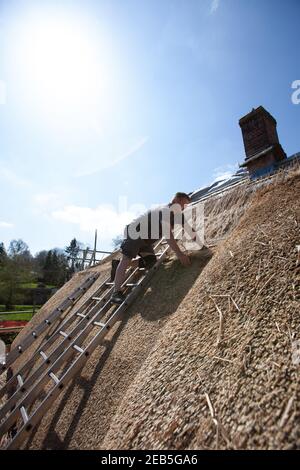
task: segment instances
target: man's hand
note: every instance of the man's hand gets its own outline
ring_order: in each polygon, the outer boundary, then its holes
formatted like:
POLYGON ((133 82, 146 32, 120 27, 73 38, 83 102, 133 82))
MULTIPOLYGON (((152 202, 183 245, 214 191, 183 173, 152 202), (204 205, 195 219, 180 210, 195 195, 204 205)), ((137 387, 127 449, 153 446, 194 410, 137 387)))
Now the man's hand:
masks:
POLYGON ((178 258, 183 266, 187 267, 191 265, 191 262, 190 257, 181 252, 182 253, 178 254, 178 258))
POLYGON ((166 238, 168 244, 172 250, 173 250, 177 257, 180 261, 182 265, 186 267, 190 265, 191 263, 189 256, 185 255, 180 249, 176 241, 172 232, 171 230, 169 238, 166 238))

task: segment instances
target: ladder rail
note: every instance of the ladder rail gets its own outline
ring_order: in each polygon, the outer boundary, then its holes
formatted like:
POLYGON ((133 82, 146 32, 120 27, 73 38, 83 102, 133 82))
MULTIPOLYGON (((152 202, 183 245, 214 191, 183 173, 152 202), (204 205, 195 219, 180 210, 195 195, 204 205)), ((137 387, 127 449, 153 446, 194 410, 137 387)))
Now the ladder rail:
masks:
MULTIPOLYGON (((28 388, 36 375, 38 370, 40 371, 45 362, 44 362, 31 374, 23 380, 23 376, 32 366, 41 353, 46 351, 59 337, 61 331, 67 327, 78 318, 78 311, 76 311, 67 319, 66 319, 46 342, 47 343, 42 344, 25 365, 13 375, 10 379, 0 391, 0 398, 12 389, 18 381, 18 377, 21 377, 23 381, 22 385, 11 395, 9 399, 0 409, 0 421, 11 407, 15 405, 17 396, 21 389, 28 388)), ((79 331, 81 327, 84 328, 84 319, 88 319, 88 315, 83 317, 81 321, 70 331, 64 339, 51 354, 47 359, 52 361, 53 355, 66 345, 74 335, 79 331)), ((98 289, 98 292, 104 288, 106 281, 104 281, 98 289)), ((90 297, 85 303, 92 302, 90 297)), ((78 310, 81 311, 84 306, 83 304, 78 310)), ((96 304, 99 308, 100 301, 96 304)), ((104 301, 105 297, 101 300, 104 301)))
MULTIPOLYGON (((72 355, 74 352, 74 346, 79 345, 76 343, 83 341, 90 333, 94 326, 94 321, 98 321, 111 307, 111 303, 109 299, 103 307, 91 315, 90 319, 84 329, 67 347, 62 353, 39 378, 32 388, 28 391, 25 390, 25 394, 19 402, 17 407, 13 409, 11 413, 0 426, 0 436, 9 430, 14 424, 17 421, 20 408, 30 406, 38 396, 44 385, 46 385, 49 381, 49 372, 53 372, 60 368, 72 355)), ((134 277, 138 271, 137 267, 129 277, 134 277)), ((23 383, 23 387, 25 388, 23 383)))
POLYGON ((7 449, 17 449, 24 439, 24 434, 30 432, 39 422, 64 388, 76 373, 81 370, 90 356, 105 336, 107 332, 120 318, 122 314, 134 300, 142 288, 150 279, 159 266, 165 258, 168 250, 167 247, 156 263, 146 275, 141 277, 137 287, 132 290, 122 305, 116 308, 101 330, 95 335, 88 345, 79 355, 62 376, 55 384, 53 388, 48 393, 42 402, 23 424, 13 439, 7 444, 7 449))
MULTIPOLYGON (((17 421, 19 417, 19 411, 22 407, 26 408, 34 403, 40 393, 50 380, 49 372, 54 373, 62 367, 75 352, 73 346, 77 345, 78 341, 82 340, 89 334, 92 327, 92 321, 89 321, 85 329, 76 339, 72 341, 69 345, 57 359, 48 368, 43 374, 39 376, 37 380, 31 388, 27 392, 26 389, 22 397, 18 402, 18 405, 11 412, 0 425, 0 436, 8 432, 17 421)), ((97 313, 91 320, 98 320, 98 316, 97 313)), ((8 403, 11 403, 10 399, 8 403)), ((7 403, 5 407, 7 409, 7 403)))
MULTIPOLYGON (((64 338, 61 344, 47 357, 43 351, 37 351, 36 354, 44 353, 44 361, 34 374, 23 380, 20 371, 16 375, 20 387, 1 409, 2 414, 5 418, 0 427, 0 436, 8 431, 20 418, 20 416, 28 416, 27 406, 32 407, 35 402, 39 397, 39 393, 48 382, 52 379, 55 383, 54 389, 60 386, 59 390, 61 390, 61 380, 55 375, 54 371, 59 371, 63 366, 75 352, 86 361, 89 355, 86 350, 82 349, 78 344, 82 344, 88 337, 96 326, 101 327, 101 331, 106 334, 110 325, 111 318, 115 318, 115 312, 124 311, 134 299, 143 285, 150 278, 166 256, 169 246, 163 252, 155 253, 159 257, 156 263, 152 269, 147 271, 145 275, 141 274, 145 269, 138 268, 129 270, 129 273, 122 286, 126 288, 133 287, 131 291, 121 306, 115 308, 106 323, 96 322, 111 309, 111 304, 110 300, 106 302, 106 298, 113 288, 108 286, 106 280, 102 285, 108 288, 106 293, 102 298, 102 302, 98 302, 92 309, 88 311, 86 318, 79 322, 72 331, 68 335, 64 334, 64 338), (140 273, 140 278, 136 283, 127 285, 132 280, 140 273), (99 309, 99 304, 103 303, 104 300, 105 304, 99 309), (9 410, 11 412, 9 416, 5 417, 9 410), (79 324, 84 328, 76 328, 79 324), (44 371, 47 365, 49 365, 48 369, 44 371), (77 336, 73 339, 72 334, 77 336), (88 323, 84 325, 86 319, 88 323), (63 349, 66 344, 66 349, 63 349)), ((36 416, 36 410, 41 410, 41 404, 39 404, 35 411, 23 423, 29 431, 30 424, 28 424, 32 416, 36 416)), ((58 336, 65 322, 56 329, 52 336, 58 336)), ((71 375, 74 368, 72 362, 67 370, 71 375)), ((161 245, 162 240, 159 240, 153 249, 155 250, 161 245)), ((92 304, 95 293, 89 299, 92 304)), ((46 410, 51 406, 51 402, 48 403, 46 410)), ((99 332, 94 335, 94 339, 98 336, 99 332)), ((21 432, 20 428, 17 435, 21 432)))
MULTIPOLYGON (((68 351, 74 352, 71 350, 78 342, 84 340, 86 336, 90 333, 94 326, 93 324, 95 319, 98 320, 112 307, 109 299, 99 311, 99 304, 93 307, 89 313, 88 322, 80 332, 78 326, 84 322, 84 318, 75 328, 79 335, 70 342, 66 337, 59 346, 53 352, 49 357, 44 357, 44 361, 38 369, 38 372, 45 368, 46 364, 51 366, 47 369, 52 371, 54 368, 62 366, 64 362, 68 360, 70 354, 66 355, 68 351), (54 362, 51 360, 61 352, 54 362), (67 349, 63 350, 63 345, 67 345, 67 349)), ((19 402, 21 399, 22 406, 28 406, 27 400, 25 404, 24 404, 23 400, 33 396, 34 388, 37 383, 33 385, 32 389, 27 390, 34 381, 30 375, 20 389, 15 392, 3 406, 0 410, 1 414, 1 417, 5 417, 8 411, 18 403, 18 409, 19 407, 19 402), (25 397, 21 398, 21 394, 25 394, 25 397)), ((9 420, 0 425, 0 434, 6 432, 14 424, 13 413, 7 418, 9 420)), ((135 277, 139 271, 138 267, 132 272, 128 276, 121 287, 125 286, 128 281, 135 277)), ((47 377, 48 371, 46 371, 42 377, 45 380, 41 382, 37 394, 44 384, 49 381, 47 377)), ((111 293, 112 287, 108 289, 107 295, 111 293)), ((38 374, 32 374, 34 379, 38 374)), ((37 353, 40 354, 41 350, 37 353)))
MULTIPOLYGON (((80 313, 84 314, 84 313, 87 309, 88 311, 89 305, 92 301, 91 302, 91 297, 88 297, 80 307, 74 312, 69 316, 62 318, 62 323, 54 324, 54 330, 49 332, 48 333, 44 338, 47 341, 54 335, 56 334, 57 330, 61 329, 62 326, 66 327, 65 322, 69 320, 67 319, 74 320, 75 320, 77 314, 78 317, 80 313), (75 313, 75 317, 73 317, 73 313, 75 313)), ((101 289, 104 283, 101 283, 98 289, 101 289)), ((72 307, 68 313, 72 312, 73 305, 72 307)), ((44 347, 44 342, 43 345, 44 347)))
MULTIPOLYGON (((22 399, 22 395, 29 389, 34 382, 47 366, 53 364, 60 356, 69 344, 71 340, 77 343, 79 334, 84 331, 86 327, 85 323, 90 320, 91 316, 98 313, 100 301, 92 309, 73 329, 70 333, 65 336, 63 340, 52 353, 48 357, 44 353, 46 349, 44 345, 33 355, 38 357, 41 353, 44 360, 34 372, 24 380, 21 386, 11 395, 9 399, 0 409, 0 421, 4 418, 8 411, 12 409, 12 407, 16 406, 19 400, 22 399)), ((20 369, 13 378, 17 379, 24 372, 20 369)), ((99 313, 105 314, 107 312, 100 309, 99 313)), ((110 288, 108 292, 103 299, 110 294, 111 290, 110 288)), ((60 331, 56 331, 57 337, 60 333, 60 331)))
POLYGON ((93 283, 94 283, 98 276, 98 274, 94 274, 85 280, 80 287, 79 287, 66 299, 56 308, 52 312, 47 319, 40 323, 31 333, 26 336, 22 342, 7 355, 5 365, 3 365, 0 371, 0 375, 7 370, 7 369, 23 352, 29 348, 40 335, 42 333, 55 321, 59 318, 62 313, 70 306, 74 304, 93 283))
MULTIPOLYGON (((40 358, 39 357, 41 351, 45 352, 57 339, 59 334, 59 330, 65 329, 67 327, 74 321, 76 320, 80 312, 84 311, 89 303, 93 303, 94 296, 99 295, 106 288, 108 284, 109 278, 107 278, 98 288, 95 292, 92 297, 89 297, 81 307, 62 323, 59 325, 58 330, 54 331, 50 338, 47 339, 46 343, 43 343, 24 366, 15 373, 0 390, 0 398, 13 389, 16 383, 19 383, 18 378, 23 376, 31 367, 34 363, 36 358, 40 358)), ((6 409, 8 404, 8 401, 0 410, 0 421, 6 413, 6 409)), ((111 288, 100 300, 97 305, 104 302, 106 300, 106 296, 110 294, 111 288)), ((77 333, 80 330, 76 329, 71 331, 68 336, 71 336, 77 333)), ((123 284, 123 287, 128 282, 129 274, 123 284)), ((10 399, 14 397, 18 390, 14 391, 10 399)), ((155 249, 159 246, 161 242, 158 242, 155 247, 155 249)), ((83 326, 84 321, 77 324, 83 326)), ((81 314, 82 320, 84 320, 84 316, 81 314)), ((25 378, 27 379, 31 376, 25 378)))

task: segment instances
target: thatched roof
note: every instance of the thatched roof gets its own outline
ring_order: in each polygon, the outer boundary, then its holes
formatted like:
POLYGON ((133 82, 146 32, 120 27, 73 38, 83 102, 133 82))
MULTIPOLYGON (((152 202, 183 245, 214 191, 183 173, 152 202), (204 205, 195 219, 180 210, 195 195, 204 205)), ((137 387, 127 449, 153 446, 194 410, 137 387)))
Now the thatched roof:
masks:
MULTIPOLYGON (((206 202, 207 230, 209 238, 225 239, 217 247, 194 254, 191 268, 184 268, 172 257, 160 268, 144 295, 130 308, 122 321, 113 327, 103 345, 98 347, 82 371, 57 400, 24 447, 29 448, 75 448, 86 449, 109 448, 231 448, 283 448, 300 446, 300 436, 296 426, 299 419, 299 367, 293 364, 291 358, 291 340, 300 334, 299 301, 296 292, 299 281, 296 246, 299 242, 300 213, 299 208, 300 179, 298 175, 255 193, 251 185, 241 192, 235 191, 206 202), (216 423, 219 423, 220 436, 216 439, 216 423), (213 405, 215 414, 214 421, 211 415, 213 405)), ((49 301, 34 318, 32 322, 40 322, 91 270, 78 274, 49 301)), ((108 262, 92 269, 99 270, 101 274, 96 284, 100 285, 110 268, 108 262)), ((34 323, 26 328, 22 335, 26 334, 34 323)), ((85 296, 90 295, 95 284, 85 296)), ((25 354, 19 361, 26 361, 25 354)))
POLYGON ((258 193, 251 206, 227 240, 217 251, 162 332, 158 341, 123 400, 102 444, 103 448, 183 449, 232 448, 263 449, 300 448, 299 420, 300 416, 300 392, 299 365, 293 356, 292 343, 300 336, 300 321, 299 312, 300 262, 297 250, 300 232, 300 178, 300 176, 258 193))

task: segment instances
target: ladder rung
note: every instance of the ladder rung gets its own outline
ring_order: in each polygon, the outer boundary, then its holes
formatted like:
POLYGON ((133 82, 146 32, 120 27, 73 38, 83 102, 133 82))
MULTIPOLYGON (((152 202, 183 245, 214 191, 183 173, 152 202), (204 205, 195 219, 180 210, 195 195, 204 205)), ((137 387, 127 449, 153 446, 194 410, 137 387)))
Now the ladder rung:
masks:
POLYGON ((59 382, 59 378, 52 372, 50 372, 49 375, 53 380, 57 385, 59 382))
POLYGON ((145 271, 147 269, 143 268, 138 268, 139 271, 145 271))
POLYGON ((103 327, 101 328, 105 327, 105 324, 104 323, 95 321, 95 322, 92 323, 96 326, 103 327))
POLYGON ((45 361, 48 360, 48 356, 42 351, 39 352, 41 356, 42 356, 45 361))
POLYGON ((28 415, 25 407, 23 405, 20 409, 21 415, 24 423, 25 425, 28 421, 28 415))
POLYGON ((19 373, 17 376, 18 383, 20 388, 21 386, 22 388, 23 383, 24 383, 23 379, 19 373))
POLYGON ((92 297, 92 300, 100 301, 104 299, 101 297, 92 297))
POLYGON ((127 282, 126 287, 135 287, 139 285, 140 284, 134 283, 128 283, 127 282))
MULTIPOLYGON (((37 325, 35 330, 36 336, 30 332, 24 337, 21 344, 15 348, 12 348, 10 352, 7 354, 6 361, 6 369, 27 349, 36 341, 36 338, 40 336, 49 326, 58 321, 61 314, 61 308, 64 312, 72 304, 67 298, 61 303, 59 309, 56 308, 52 310, 48 318, 37 325)), ((98 273, 89 279, 85 279, 82 285, 86 286, 84 290, 77 288, 68 296, 78 299, 86 291, 99 276, 98 273)), ((0 373, 2 373, 4 369, 0 369, 0 373)), ((33 364, 29 359, 28 363, 33 364)), ((39 353, 37 351, 34 355, 39 353)))
POLYGON ((61 330, 59 332, 60 335, 66 338, 68 337, 68 334, 61 330))
MULTIPOLYGON (((104 320, 103 316, 111 311, 110 301, 103 306, 94 305, 87 315, 83 315, 83 307, 75 315, 83 318, 89 322, 80 332, 81 322, 76 320, 76 325, 71 334, 77 338, 78 345, 73 342, 65 347, 65 340, 52 351, 47 349, 50 343, 41 345, 49 355, 48 358, 43 350, 38 349, 36 353, 37 357, 41 357, 47 361, 40 365, 24 382, 23 388, 27 388, 26 395, 22 397, 22 388, 11 401, 6 408, 10 413, 5 422, 0 424, 0 430, 9 430, 22 415, 25 425, 21 427, 6 448, 16 448, 23 443, 24 435, 38 424, 64 387, 82 368, 99 343, 105 336, 108 329, 121 319, 123 313, 136 297, 137 290, 130 292, 125 302, 112 312, 108 320, 104 320), (38 396, 43 396, 42 400, 32 412, 32 406, 38 396), (93 331, 93 339, 89 338, 93 325, 100 326, 99 330, 93 331), (53 364, 49 369, 45 370, 46 363, 53 364), (46 385, 51 381, 52 387, 50 391, 46 385), (85 346, 85 339, 90 339, 89 345, 85 346), (64 365, 68 363, 68 367, 65 371, 64 365), (81 354, 75 355, 74 350, 81 354), (64 368, 64 372, 60 373, 61 369, 64 368), (106 323, 102 323, 100 319, 106 323)), ((155 270, 150 270, 146 276, 141 275, 141 280, 137 282, 142 286, 150 278, 155 270)), ((135 268, 124 283, 133 283, 137 271, 135 268)), ((65 325, 61 325, 62 330, 57 327, 56 332, 70 331, 65 325)), ((58 319, 58 315, 49 317, 49 323, 58 319)), ((42 323, 42 331, 46 330, 46 324, 42 323)), ((25 378, 24 372, 20 369, 19 373, 25 378)), ((114 285, 104 281, 102 285, 114 285)), ((157 264, 162 263, 163 259, 159 259, 157 264)), ((23 351, 28 347, 26 342, 23 351)), ((139 271, 146 271, 144 267, 139 271)), ((54 333, 53 337, 57 339, 54 333)))
POLYGON ((114 284, 114 282, 106 282, 105 285, 108 286, 113 286, 114 284))
MULTIPOLYGON (((38 424, 64 387, 82 368, 86 362, 88 357, 93 353, 101 340, 104 339, 108 329, 121 319, 123 313, 136 297, 137 288, 129 294, 124 304, 111 312, 111 307, 109 302, 103 306, 94 305, 87 315, 83 315, 82 307, 80 308, 80 316, 87 320, 88 318, 88 323, 80 332, 81 322, 77 321, 74 329, 71 333, 73 337, 77 337, 76 344, 72 343, 65 347, 64 340, 53 352, 49 352, 47 342, 42 347, 45 351, 38 349, 37 351, 38 357, 41 356, 53 365, 49 369, 45 370, 46 363, 41 364, 24 382, 23 387, 28 389, 24 397, 22 397, 22 393, 17 391, 17 394, 7 407, 8 411, 12 410, 6 420, 4 424, 0 423, 0 429, 9 430, 20 417, 20 411, 22 406, 27 407, 29 419, 26 424, 19 429, 18 432, 8 445, 7 448, 11 449, 16 448, 23 443, 25 435, 38 424), (31 407, 34 403, 37 397, 43 395, 43 399, 32 412, 31 407), (60 374, 59 371, 63 368, 67 361, 69 367, 60 374), (110 312, 111 313, 108 321, 104 320, 103 316, 110 312), (91 331, 97 320, 100 327, 91 331), (86 338, 90 340, 88 346, 84 346, 86 338), (89 339, 90 333, 93 333, 93 339, 89 339), (50 390, 48 389, 49 381, 52 386, 50 390), (49 357, 45 354, 46 350, 49 357)), ((149 275, 141 275, 141 281, 136 281, 135 277, 137 269, 133 271, 123 284, 137 282, 141 285, 145 284, 145 281, 150 278, 154 271, 149 271, 149 275)), ((57 328, 56 333, 60 331, 70 331, 66 326, 60 325, 62 329, 57 328)), ((19 372, 25 377, 22 371, 19 372)), ((162 258, 157 263, 162 262, 162 258)), ((77 316, 79 312, 75 312, 77 316)), ((26 417, 24 413, 24 421, 26 417)))

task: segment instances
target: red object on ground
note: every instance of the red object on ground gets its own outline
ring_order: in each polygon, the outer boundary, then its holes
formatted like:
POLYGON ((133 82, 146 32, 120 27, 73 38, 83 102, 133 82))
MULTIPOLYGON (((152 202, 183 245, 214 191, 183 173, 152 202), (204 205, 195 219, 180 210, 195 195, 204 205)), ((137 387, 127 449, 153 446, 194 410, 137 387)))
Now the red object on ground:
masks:
POLYGON ((18 327, 25 326, 28 322, 29 321, 19 320, 3 320, 5 321, 0 321, 0 328, 7 328, 18 327))

